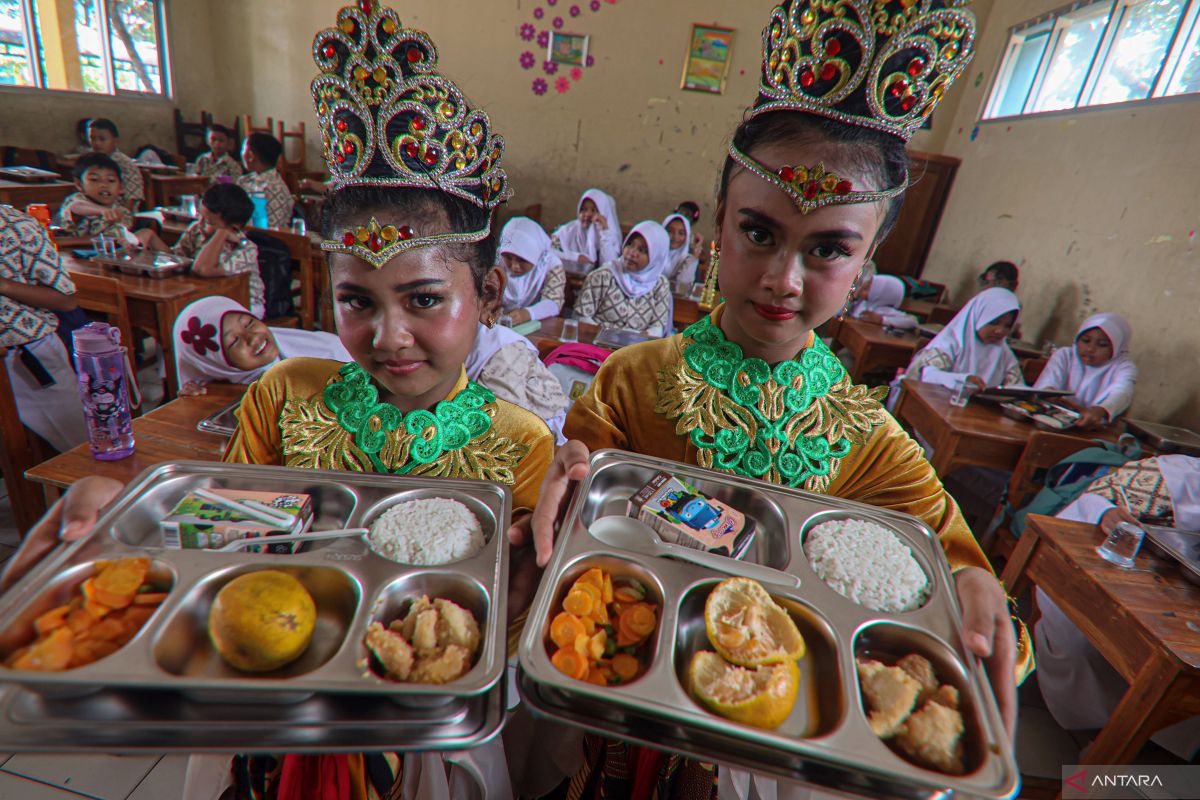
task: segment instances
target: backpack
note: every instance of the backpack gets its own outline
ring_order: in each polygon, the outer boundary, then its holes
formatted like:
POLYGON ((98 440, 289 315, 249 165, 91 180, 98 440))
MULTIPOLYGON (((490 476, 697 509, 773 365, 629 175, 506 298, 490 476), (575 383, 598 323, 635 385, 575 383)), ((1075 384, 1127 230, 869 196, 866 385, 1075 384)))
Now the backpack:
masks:
POLYGON ((1014 511, 1006 500, 1004 504, 1005 515, 1011 514, 1010 531, 1019 538, 1024 529, 1027 517, 1031 514, 1053 516, 1081 496, 1096 479, 1118 467, 1142 457, 1141 443, 1130 434, 1123 434, 1117 444, 1094 439, 1095 446, 1083 449, 1065 458, 1047 470, 1044 486, 1030 502, 1019 510, 1014 511))
POLYGON ((908 276, 894 276, 899 278, 905 285, 905 291, 906 297, 916 300, 932 298, 937 295, 939 290, 928 283, 908 276))
POLYGON ((258 267, 264 290, 264 300, 265 308, 264 319, 268 320, 280 317, 292 316, 296 314, 292 289, 292 258, 287 246, 272 236, 255 231, 247 231, 243 234, 258 247, 258 267))
POLYGON ((587 390, 603 362, 611 355, 611 351, 594 345, 581 343, 567 343, 556 347, 542 360, 561 385, 571 404, 587 390))

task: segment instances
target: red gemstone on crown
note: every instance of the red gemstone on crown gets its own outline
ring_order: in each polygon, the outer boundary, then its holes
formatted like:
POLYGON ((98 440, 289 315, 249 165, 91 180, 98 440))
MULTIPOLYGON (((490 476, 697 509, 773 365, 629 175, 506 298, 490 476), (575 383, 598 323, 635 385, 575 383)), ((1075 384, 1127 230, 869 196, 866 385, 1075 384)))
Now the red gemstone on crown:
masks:
POLYGON ((836 39, 830 39, 825 46, 825 55, 828 57, 835 57, 840 53, 841 47, 840 41, 836 39))
POLYGON ((406 57, 409 63, 416 63, 422 60, 423 56, 419 48, 415 47, 409 47, 406 53, 406 57))
POLYGON ((411 158, 417 158, 419 151, 419 147, 414 143, 410 142, 404 145, 404 151, 407 156, 411 158))
POLYGON ((333 58, 336 54, 336 48, 331 44, 327 44, 323 47, 322 52, 325 58, 329 59, 333 58))
POLYGON ((836 194, 841 195, 848 194, 852 188, 851 182, 843 179, 837 183, 834 190, 836 194))
POLYGON ((335 156, 335 161, 340 164, 345 162, 345 157, 344 153, 338 152, 335 156))
POLYGON ((482 172, 486 173, 490 169, 491 165, 491 160, 486 158, 482 161, 481 166, 482 172))
POLYGON ((832 63, 826 63, 823 67, 821 73, 821 79, 824 81, 832 81, 837 75, 838 71, 836 66, 832 63))
POLYGON ((891 85, 889 92, 895 97, 900 97, 908 90, 908 85, 906 81, 899 81, 891 85))
POLYGON ((400 239, 406 241, 411 239, 415 236, 415 232, 413 228, 407 225, 405 226, 401 226, 398 230, 398 235, 400 239))
POLYGON ((414 117, 410 124, 411 129, 415 131, 421 131, 425 129, 426 125, 424 118, 420 117, 414 117))
POLYGON ((900 104, 902 111, 909 112, 916 103, 916 97, 913 95, 907 95, 902 100, 900 104))
POLYGON ((352 154, 355 148, 352 142, 346 141, 343 145, 343 152, 348 155, 352 154))
POLYGON ((914 58, 909 64, 907 68, 908 74, 914 77, 918 76, 924 68, 925 64, 923 60, 919 58, 914 58))
POLYGON ((371 0, 360 0, 359 6, 362 12, 369 15, 372 9, 372 4, 371 0))
POLYGON ((438 161, 439 155, 437 151, 432 148, 428 148, 424 155, 424 161, 429 165, 434 165, 438 161))
POLYGON ((354 245, 356 241, 355 234, 351 231, 346 231, 343 235, 342 240, 344 245, 349 247, 354 245))
POLYGON ((377 233, 373 232, 369 235, 367 244, 370 249, 375 252, 379 252, 382 247, 382 241, 380 237, 377 233))
POLYGON ((786 166, 780 168, 777 172, 780 179, 787 183, 791 183, 795 178, 795 172, 793 168, 786 166))
POLYGON ((812 86, 816 80, 816 76, 810 68, 806 68, 801 74, 799 80, 802 87, 807 88, 812 86))
POLYGON ((806 200, 812 200, 816 198, 819 192, 820 187, 817 181, 811 180, 804 185, 804 196, 806 200))
POLYGON ((349 126, 344 119, 338 119, 335 124, 336 129, 340 132, 345 132, 349 126))

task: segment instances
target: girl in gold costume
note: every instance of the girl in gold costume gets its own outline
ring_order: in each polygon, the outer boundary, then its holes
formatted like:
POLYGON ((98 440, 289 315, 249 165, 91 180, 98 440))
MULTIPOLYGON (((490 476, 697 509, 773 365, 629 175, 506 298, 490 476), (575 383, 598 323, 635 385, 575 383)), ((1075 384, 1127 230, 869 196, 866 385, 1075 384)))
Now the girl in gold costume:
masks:
MULTIPOLYGON (((918 447, 866 388, 856 385, 813 330, 841 312, 854 296, 861 270, 896 221, 909 180, 905 144, 970 58, 975 19, 954 0, 898 4, 881 0, 788 1, 775 8, 764 34, 764 62, 759 98, 732 137, 718 189, 711 279, 725 302, 679 335, 622 349, 609 358, 567 417, 563 433, 571 441, 559 450, 544 483, 531 528, 539 563, 545 563, 552 549, 555 521, 573 480, 584 478, 591 449, 617 448, 877 505, 920 517, 938 532, 955 575, 968 648, 983 659, 1009 731, 1015 729, 1016 685, 1033 668, 1028 636, 1020 622, 1014 627, 1003 590, 957 507, 918 447)), ((615 796, 708 797, 716 793, 717 768, 610 743, 590 748, 567 796, 615 796)), ((747 796, 746 773, 720 769, 721 796, 747 796)), ((517 529, 512 538, 521 543, 531 531, 517 529)))

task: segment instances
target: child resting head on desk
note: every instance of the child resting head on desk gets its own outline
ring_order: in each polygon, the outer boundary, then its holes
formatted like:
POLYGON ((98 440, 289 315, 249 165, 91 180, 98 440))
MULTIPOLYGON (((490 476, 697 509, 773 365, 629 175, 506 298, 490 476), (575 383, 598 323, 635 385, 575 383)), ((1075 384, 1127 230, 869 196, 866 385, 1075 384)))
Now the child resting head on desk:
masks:
POLYGON ((148 243, 151 231, 132 232, 133 214, 119 202, 122 189, 122 173, 118 164, 109 156, 93 152, 80 156, 73 168, 73 174, 78 191, 65 199, 59 211, 60 225, 73 236, 86 237, 107 236, 116 239, 119 244, 139 248, 148 243))
POLYGON ((289 357, 323 358, 343 362, 353 360, 336 336, 327 332, 269 327, 242 305, 226 297, 214 296, 195 301, 183 310, 174 325, 173 335, 176 373, 180 396, 204 395, 206 385, 213 382, 250 384, 274 364, 289 357))
POLYGON ((851 318, 900 330, 915 330, 918 324, 916 318, 899 310, 905 298, 905 287, 903 281, 892 275, 872 275, 861 280, 853 301, 847 309, 847 314, 851 318))
POLYGON ((914 356, 905 373, 907 377, 952 388, 965 381, 981 389, 993 387, 1025 384, 1020 366, 1007 341, 1017 321, 1020 309, 1019 299, 1010 291, 1002 288, 989 288, 970 300, 929 344, 914 356))
POLYGON ((1138 371, 1129 354, 1132 331, 1127 321, 1118 314, 1100 313, 1087 318, 1078 330, 1073 346, 1057 349, 1035 383, 1035 388, 1071 390, 1072 395, 1061 401, 1081 412, 1081 417, 1076 423, 1077 427, 1092 428, 1107 424, 1126 411, 1131 405, 1138 371))
POLYGON ((500 264, 504 267, 507 277, 502 304, 503 315, 501 322, 508 325, 518 325, 528 321, 558 316, 565 300, 566 276, 559 256, 553 249, 551 239, 537 222, 527 217, 516 217, 508 221, 501 232, 499 250, 500 264))

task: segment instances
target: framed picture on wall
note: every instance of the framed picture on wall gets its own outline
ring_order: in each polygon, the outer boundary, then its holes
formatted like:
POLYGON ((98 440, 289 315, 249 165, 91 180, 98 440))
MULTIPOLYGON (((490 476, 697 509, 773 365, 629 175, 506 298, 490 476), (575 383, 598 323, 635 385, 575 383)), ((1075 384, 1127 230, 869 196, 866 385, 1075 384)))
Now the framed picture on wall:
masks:
POLYGON ((717 94, 723 94, 728 73, 734 34, 733 29, 698 24, 693 24, 681 82, 681 89, 717 94))
POLYGON ((588 51, 589 37, 585 35, 567 33, 551 32, 548 47, 547 60, 562 64, 585 67, 588 51))

